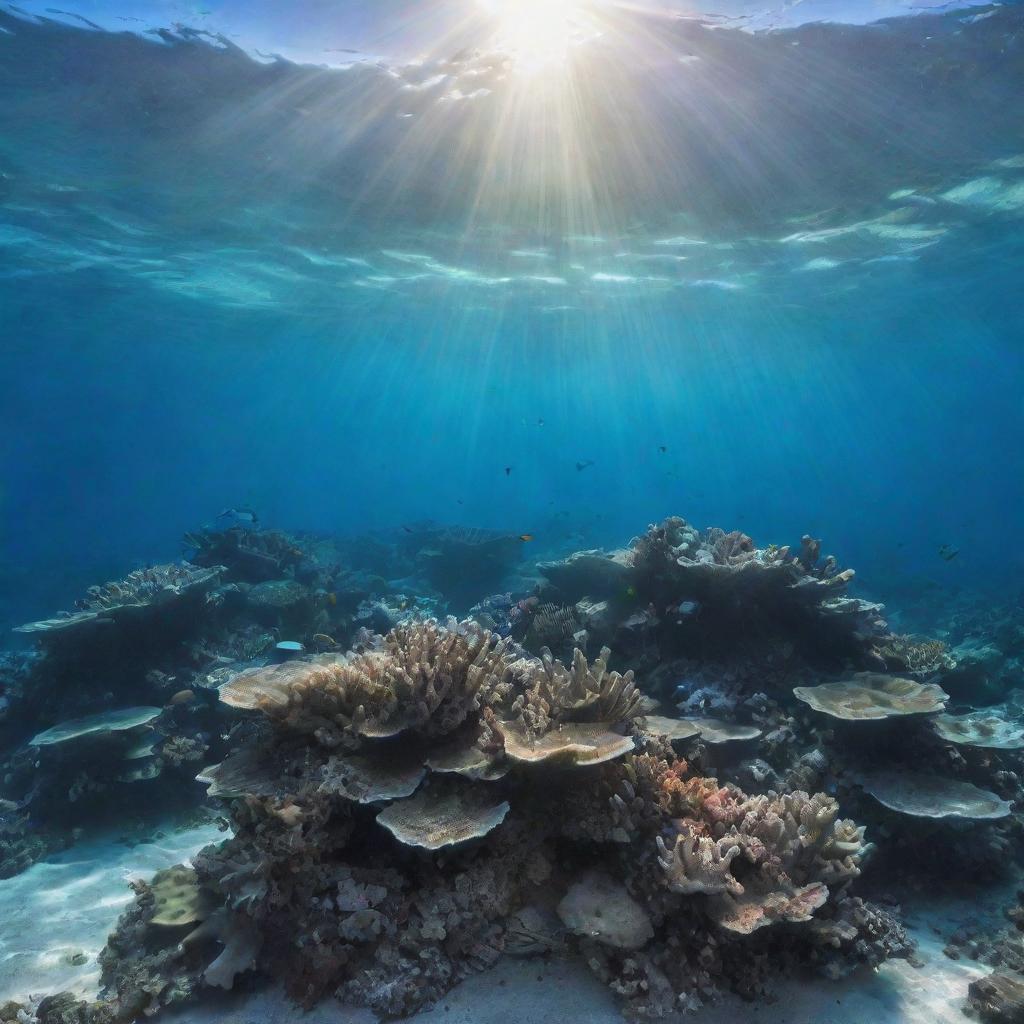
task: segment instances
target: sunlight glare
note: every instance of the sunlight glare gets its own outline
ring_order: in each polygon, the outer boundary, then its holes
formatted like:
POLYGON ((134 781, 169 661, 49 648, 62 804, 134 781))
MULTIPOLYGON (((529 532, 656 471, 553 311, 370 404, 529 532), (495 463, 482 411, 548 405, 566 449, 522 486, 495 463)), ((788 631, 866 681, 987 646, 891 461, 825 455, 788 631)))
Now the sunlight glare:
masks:
POLYGON ((530 74, 563 70, 569 62, 572 48, 594 33, 588 29, 583 3, 579 0, 478 0, 496 20, 495 46, 513 57, 517 71, 530 74))

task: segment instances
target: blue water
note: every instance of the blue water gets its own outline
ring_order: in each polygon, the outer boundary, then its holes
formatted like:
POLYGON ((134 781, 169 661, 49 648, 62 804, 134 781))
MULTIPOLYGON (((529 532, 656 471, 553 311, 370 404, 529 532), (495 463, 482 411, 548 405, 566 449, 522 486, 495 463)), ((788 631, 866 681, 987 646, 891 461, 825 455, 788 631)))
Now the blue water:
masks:
MULTIPOLYGON (((0 7, 0 627, 53 613, 94 583, 181 553, 180 536, 229 506, 252 505, 268 526, 349 533, 428 519, 535 534, 531 556, 620 543, 669 513, 784 544, 809 531, 857 572, 871 596, 912 588, 1019 590, 1024 489, 1024 306, 1024 10, 1017 5, 940 13, 866 25, 816 24, 759 34, 617 10, 608 33, 578 49, 569 81, 524 85, 499 54, 433 45, 420 63, 377 57, 334 68, 271 58, 147 13, 163 33, 99 31, 73 19, 0 7), (946 543, 962 552, 948 563, 937 552, 946 543)), ((364 9, 354 4, 353 42, 368 48, 364 9)))

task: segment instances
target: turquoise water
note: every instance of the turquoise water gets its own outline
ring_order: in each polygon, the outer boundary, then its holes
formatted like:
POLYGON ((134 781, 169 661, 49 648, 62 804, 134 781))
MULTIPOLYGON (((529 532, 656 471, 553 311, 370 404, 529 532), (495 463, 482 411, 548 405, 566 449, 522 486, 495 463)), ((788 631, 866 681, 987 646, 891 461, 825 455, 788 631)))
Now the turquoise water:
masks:
POLYGON ((251 505, 270 526, 351 533, 426 519, 534 534, 532 556, 622 542, 670 512, 785 544, 810 531, 861 573, 873 595, 899 588, 1015 588, 1023 565, 1015 539, 1024 497, 1021 276, 1024 157, 1022 11, 1016 4, 863 24, 815 24, 757 33, 603 7, 600 35, 574 43, 569 69, 521 77, 504 53, 428 26, 418 6, 334 11, 327 34, 317 6, 280 43, 327 67, 267 56, 275 27, 265 10, 141 11, 138 24, 99 4, 74 10, 111 31, 34 8, 0 7, 0 410, 1 622, 12 625, 65 606, 89 584, 180 553, 179 537, 230 506, 251 505), (937 552, 946 543, 962 552, 948 563, 937 552), (242 40, 200 32, 205 22, 242 40), (241 48, 258 28, 262 50, 241 48))

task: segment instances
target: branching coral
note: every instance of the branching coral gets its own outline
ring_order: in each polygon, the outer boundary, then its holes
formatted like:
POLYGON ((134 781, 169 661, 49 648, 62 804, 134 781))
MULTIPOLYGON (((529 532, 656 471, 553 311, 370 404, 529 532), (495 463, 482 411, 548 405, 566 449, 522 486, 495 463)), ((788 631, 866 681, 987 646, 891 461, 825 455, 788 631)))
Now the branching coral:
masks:
POLYGON ((937 672, 952 670, 956 663, 949 654, 947 644, 940 640, 918 637, 907 634, 892 634, 878 649, 878 653, 888 662, 892 661, 894 669, 918 676, 927 676, 937 672))
POLYGON ((571 669, 567 670, 546 648, 542 652, 540 662, 528 662, 520 666, 523 678, 519 693, 508 709, 507 718, 531 741, 543 735, 554 727, 565 723, 598 722, 614 725, 629 721, 641 714, 649 705, 635 684, 632 671, 623 674, 608 671, 607 664, 611 651, 603 647, 598 658, 590 665, 579 648, 574 651, 571 669))
POLYGON ((491 635, 470 623, 452 623, 446 628, 429 621, 398 626, 387 635, 380 649, 350 656, 347 660, 322 663, 299 662, 242 673, 221 689, 222 699, 238 707, 257 707, 279 726, 295 734, 314 736, 324 747, 357 746, 360 737, 383 739, 412 731, 429 737, 453 733, 477 705, 479 691, 486 681, 492 688, 506 667, 506 641, 494 641, 491 635))
POLYGON ((724 929, 744 935, 780 920, 805 921, 828 899, 828 884, 840 884, 857 876, 861 859, 867 851, 863 828, 848 820, 839 820, 837 802, 821 793, 812 797, 800 792, 751 797, 736 808, 728 827, 721 821, 706 834, 692 824, 684 822, 671 849, 657 836, 659 860, 669 891, 684 894, 701 893, 717 897, 706 904, 709 915, 724 929), (741 876, 733 866, 738 863, 744 868, 741 876))
POLYGON ((664 871, 668 888, 673 892, 685 895, 730 892, 736 895, 743 894, 743 887, 730 871, 731 863, 742 851, 731 835, 715 840, 705 835, 698 835, 690 826, 684 826, 670 851, 661 836, 657 837, 659 863, 664 871))

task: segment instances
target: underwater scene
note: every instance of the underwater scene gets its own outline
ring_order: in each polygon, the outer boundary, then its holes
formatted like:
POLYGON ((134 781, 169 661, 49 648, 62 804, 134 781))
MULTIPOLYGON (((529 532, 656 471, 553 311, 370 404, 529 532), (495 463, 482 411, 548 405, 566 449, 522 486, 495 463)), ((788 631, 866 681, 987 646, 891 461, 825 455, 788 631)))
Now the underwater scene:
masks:
POLYGON ((1024 1024, 1024 5, 873 0, 100 0, 0 0, 0 1024, 308 1024, 696 1021, 706 1024, 1024 1024))

